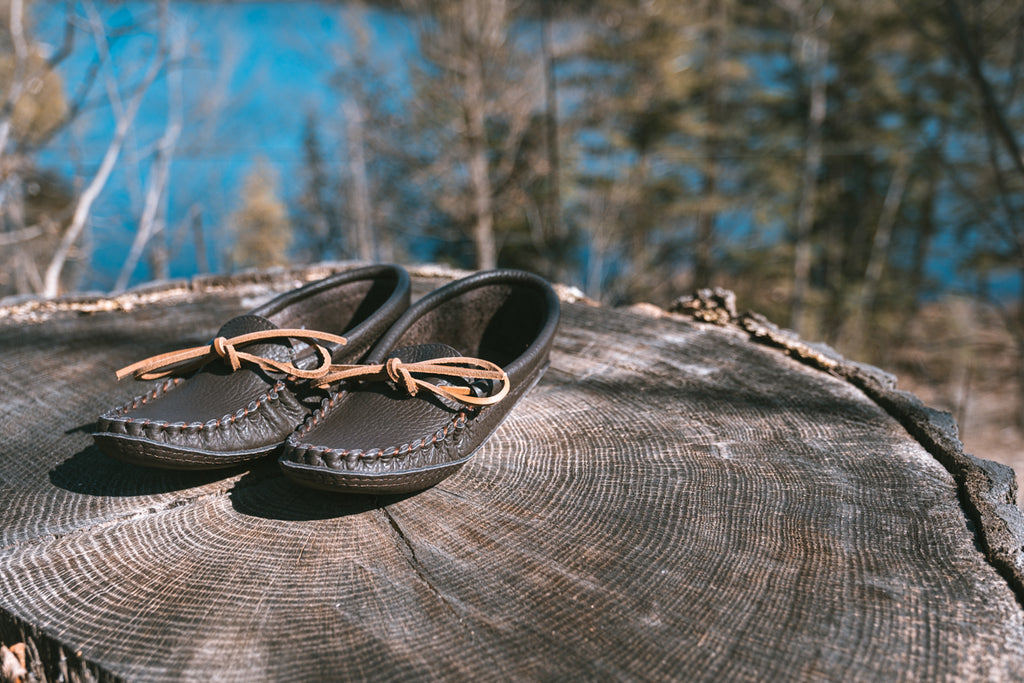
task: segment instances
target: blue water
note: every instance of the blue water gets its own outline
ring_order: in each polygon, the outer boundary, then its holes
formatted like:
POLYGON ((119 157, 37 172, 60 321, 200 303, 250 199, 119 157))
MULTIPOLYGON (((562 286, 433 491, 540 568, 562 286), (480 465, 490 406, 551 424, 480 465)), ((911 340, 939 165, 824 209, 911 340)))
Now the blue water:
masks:
MULTIPOLYGON (((167 208, 172 248, 171 277, 192 275, 198 269, 191 237, 183 224, 193 206, 200 205, 207 246, 215 264, 225 241, 223 229, 238 204, 242 182, 259 162, 276 170, 280 197, 289 204, 302 190, 304 122, 310 117, 317 121, 327 160, 340 163, 341 125, 338 114, 345 93, 331 84, 341 58, 355 50, 351 27, 357 22, 365 27, 372 64, 385 71, 398 91, 409 81, 406 66, 413 43, 406 19, 380 10, 358 15, 335 4, 246 2, 230 3, 176 2, 170 4, 171 35, 187 35, 187 52, 183 67, 183 130, 174 155, 167 208)), ((94 208, 89 243, 94 271, 82 285, 83 289, 110 289, 130 247, 136 219, 141 215, 151 149, 164 132, 168 114, 168 81, 165 70, 149 89, 116 170, 94 208)), ((93 174, 112 135, 114 120, 101 83, 93 87, 92 106, 40 155, 42 164, 68 177, 93 174)), ((152 31, 135 32, 111 45, 120 83, 138 83, 156 40, 152 31)), ((153 25, 153 2, 99 3, 110 32, 122 27, 153 25)), ((48 1, 36 4, 36 37, 57 45, 64 23, 64 3, 48 1)), ((75 91, 96 54, 90 35, 79 33, 76 53, 62 66, 68 91, 75 91)), ((151 277, 143 261, 132 279, 133 284, 151 277)))

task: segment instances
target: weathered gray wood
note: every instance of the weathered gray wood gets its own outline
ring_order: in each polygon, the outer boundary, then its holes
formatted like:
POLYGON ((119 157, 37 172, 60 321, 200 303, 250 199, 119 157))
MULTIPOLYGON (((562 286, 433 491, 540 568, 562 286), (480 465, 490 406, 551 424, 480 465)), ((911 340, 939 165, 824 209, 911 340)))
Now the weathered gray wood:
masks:
MULTIPOLYGON (((964 455, 945 424, 878 375, 806 344, 756 318, 693 305, 686 309, 723 325, 650 311, 620 311, 567 302, 550 371, 464 470, 432 489, 410 497, 361 499, 302 490, 282 479, 273 460, 219 473, 174 473, 121 465, 92 448, 89 431, 96 414, 134 389, 113 382, 113 369, 144 355, 207 339, 225 318, 296 282, 292 273, 272 277, 198 281, 194 287, 50 304, 28 301, 0 312, 0 642, 26 641, 56 676, 62 655, 67 674, 147 680, 191 679, 246 680, 332 678, 621 678, 913 680, 1019 678, 1024 670, 1024 612, 1019 604, 1022 534, 1006 469, 964 455)), ((440 281, 422 272, 414 281, 420 293, 440 281)))

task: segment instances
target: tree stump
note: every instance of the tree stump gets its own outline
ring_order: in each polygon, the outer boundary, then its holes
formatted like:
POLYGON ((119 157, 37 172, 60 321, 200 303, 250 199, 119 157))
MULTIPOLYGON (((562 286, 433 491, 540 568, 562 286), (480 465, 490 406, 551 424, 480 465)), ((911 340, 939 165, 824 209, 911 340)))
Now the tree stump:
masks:
MULTIPOLYGON (((325 274, 337 265, 161 285, 113 298, 87 297, 13 302, 0 312, 0 642, 26 644, 30 668, 53 679, 204 680, 415 679, 694 679, 966 680, 1024 678, 1024 532, 1010 469, 964 454, 949 418, 929 411, 877 370, 856 365, 751 315, 737 315, 720 291, 680 301, 673 314, 649 307, 619 310, 592 306, 563 288, 563 320, 547 374, 464 469, 430 490, 400 498, 341 496, 301 489, 281 477, 274 459, 219 472, 173 472, 134 467, 108 459, 91 444, 96 415, 142 387, 115 383, 113 370, 141 357, 208 340, 223 321, 280 291, 325 274)), ((413 271, 418 295, 455 275, 436 268, 413 271)))

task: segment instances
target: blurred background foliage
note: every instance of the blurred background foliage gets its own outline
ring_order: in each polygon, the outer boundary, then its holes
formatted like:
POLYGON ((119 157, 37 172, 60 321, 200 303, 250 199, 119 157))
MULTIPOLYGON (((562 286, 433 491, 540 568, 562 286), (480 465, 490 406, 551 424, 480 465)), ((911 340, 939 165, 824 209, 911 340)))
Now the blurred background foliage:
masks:
POLYGON ((931 403, 952 410, 979 453, 1015 459, 1024 427, 1024 87, 1024 4, 1017 0, 565 0, 404 0, 327 3, 266 3, 293 17, 271 27, 281 38, 269 68, 250 61, 237 36, 248 31, 269 42, 265 27, 243 23, 249 3, 234 2, 236 25, 204 30, 204 8, 221 3, 0 0, 0 295, 54 295, 83 288, 119 291, 144 280, 324 259, 446 263, 464 268, 521 267, 570 285, 611 306, 646 301, 664 306, 693 289, 722 285, 735 291, 741 304, 851 357, 888 368, 931 403), (290 162, 279 163, 269 142, 283 136, 294 143, 290 162), (234 144, 253 153, 244 162, 224 151, 234 144), (263 68, 279 75, 260 82, 244 77, 263 68), (306 101, 284 80, 301 83, 317 106, 306 101), (275 72, 303 50, 306 56, 290 71, 275 72), (215 153, 210 164, 185 163, 215 153))

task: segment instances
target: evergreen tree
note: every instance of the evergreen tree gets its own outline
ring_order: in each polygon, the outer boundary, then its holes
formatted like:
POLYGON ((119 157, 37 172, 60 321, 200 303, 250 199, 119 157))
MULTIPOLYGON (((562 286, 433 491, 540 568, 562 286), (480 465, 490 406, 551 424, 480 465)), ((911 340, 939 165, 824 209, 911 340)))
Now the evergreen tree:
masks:
POLYGON ((587 290, 596 295, 602 289, 609 300, 655 299, 663 302, 682 287, 711 285, 715 280, 721 254, 717 239, 723 217, 741 208, 750 183, 743 166, 749 133, 745 96, 752 86, 752 73, 741 52, 748 38, 742 26, 746 11, 735 2, 602 2, 590 18, 596 29, 579 55, 571 85, 584 93, 576 127, 578 191, 573 209, 588 244, 590 271, 587 290))
POLYGON ((261 268, 287 264, 289 260, 288 251, 293 237, 286 207, 277 194, 277 182, 275 172, 264 162, 259 162, 245 179, 241 197, 241 205, 231 216, 231 224, 234 241, 229 250, 229 261, 233 267, 250 267, 261 268))
POLYGON ((295 219, 296 247, 300 258, 305 261, 327 260, 340 257, 345 253, 339 217, 339 207, 336 199, 338 181, 334 178, 323 152, 317 121, 313 114, 307 114, 303 130, 304 182, 303 191, 299 198, 295 219))

